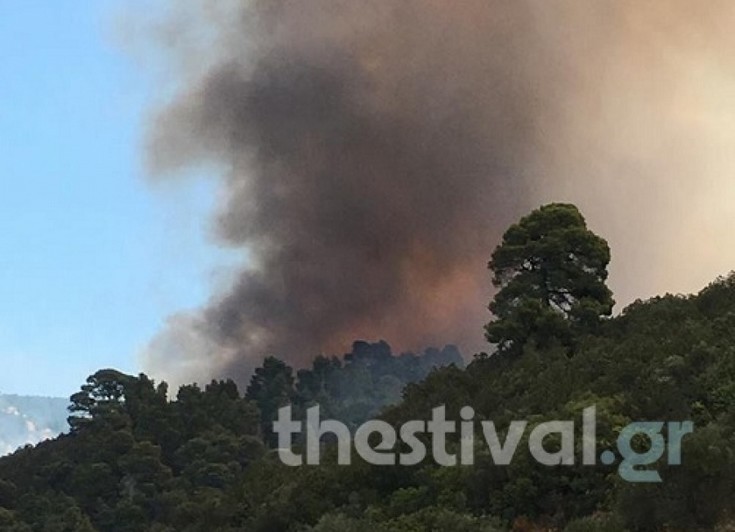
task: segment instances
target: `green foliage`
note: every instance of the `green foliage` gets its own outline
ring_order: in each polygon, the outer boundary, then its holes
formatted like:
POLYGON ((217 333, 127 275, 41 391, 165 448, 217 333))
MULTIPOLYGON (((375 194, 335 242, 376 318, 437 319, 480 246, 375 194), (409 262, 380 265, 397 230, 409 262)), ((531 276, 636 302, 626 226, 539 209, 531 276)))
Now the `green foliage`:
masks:
POLYGON ((489 266, 493 273, 493 284, 500 289, 489 307, 496 318, 486 326, 486 337, 503 352, 519 353, 527 342, 532 340, 541 347, 546 347, 554 340, 570 346, 574 335, 594 329, 602 316, 610 316, 614 302, 611 293, 605 284, 610 253, 607 243, 588 229, 581 214, 574 205, 554 203, 541 207, 511 226, 503 236, 502 242, 494 251, 489 266))
POLYGON ((564 528, 564 532, 627 532, 628 530, 624 526, 619 518, 615 516, 607 515, 595 515, 588 517, 578 519, 571 522, 564 528))
POLYGON ((437 366, 463 362, 455 348, 429 349, 420 356, 409 354, 393 356, 387 344, 358 342, 344 360, 317 357, 311 370, 300 370, 296 379, 291 368, 275 358, 267 358, 254 375, 243 399, 233 381, 214 381, 202 389, 195 385, 182 386, 175 401, 169 401, 166 383, 157 385, 145 375, 131 376, 107 368, 92 375, 70 399, 70 433, 34 448, 28 447, 0 461, 0 529, 56 531, 238 530, 245 526, 258 530, 285 530, 295 522, 313 523, 340 504, 344 491, 336 479, 338 471, 306 470, 303 481, 316 488, 311 490, 294 489, 295 472, 275 462, 275 456, 265 453, 265 445, 274 443, 269 439, 270 424, 280 406, 293 403, 302 408, 319 402, 325 409, 353 424, 377 413, 382 406, 399 401, 405 383, 418 380, 437 366))
POLYGON ((272 423, 277 417, 278 409, 294 402, 295 395, 293 369, 274 357, 267 357, 264 361, 262 366, 256 369, 246 392, 246 397, 255 403, 259 409, 261 418, 261 426, 264 433, 271 443, 275 444, 271 432, 272 423))
POLYGON ((311 532, 381 532, 386 531, 386 528, 370 520, 353 518, 340 514, 326 514, 315 527, 311 528, 311 532))
POLYGON ((0 462, 0 503, 6 510, 0 518, 10 522, 14 519, 31 530, 82 532, 86 530, 135 531, 149 530, 153 522, 180 531, 205 516, 213 523, 228 523, 237 512, 237 505, 221 505, 225 491, 237 484, 247 466, 263 454, 263 445, 259 437, 257 408, 240 396, 232 381, 213 382, 203 390, 193 385, 181 388, 179 401, 168 402, 166 385, 157 386, 144 375, 133 377, 109 369, 93 374, 71 400, 70 434, 32 448, 26 448, 0 462), (194 521, 180 517, 187 509, 194 504, 194 521))

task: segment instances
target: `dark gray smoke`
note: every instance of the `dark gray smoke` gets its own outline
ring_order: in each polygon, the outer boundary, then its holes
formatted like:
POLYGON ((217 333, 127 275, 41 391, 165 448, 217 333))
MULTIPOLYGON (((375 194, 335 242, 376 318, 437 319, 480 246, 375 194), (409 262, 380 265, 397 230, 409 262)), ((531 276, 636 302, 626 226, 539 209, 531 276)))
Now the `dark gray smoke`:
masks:
MULTIPOLYGON (((673 2, 669 21, 651 6, 636 13, 637 3, 470 0, 459 2, 421 0, 268 0, 251 2, 200 2, 172 20, 165 33, 180 67, 180 90, 154 121, 149 151, 151 166, 158 175, 205 160, 221 167, 225 201, 219 213, 219 237, 230 245, 249 249, 252 259, 230 291, 217 295, 200 314, 176 316, 145 353, 148 368, 175 381, 227 375, 243 378, 269 353, 298 364, 322 352, 342 352, 355 338, 386 339, 400 350, 455 341, 468 350, 481 348, 489 291, 486 262, 503 228, 540 200, 573 199, 585 206, 592 221, 611 218, 617 223, 649 200, 654 186, 677 176, 676 155, 655 154, 649 162, 619 155, 649 122, 632 127, 637 111, 667 133, 674 106, 658 100, 668 78, 677 79, 678 67, 658 66, 671 44, 690 37, 676 33, 682 20, 701 34, 713 21, 688 12, 685 3, 673 2), (641 35, 654 35, 664 27, 672 31, 652 44, 641 35), (653 87, 630 80, 631 73, 649 77, 653 87), (612 183, 609 177, 617 169, 631 180, 612 183), (619 209, 608 206, 617 198, 625 201, 619 209), (620 118, 607 116, 620 105, 620 118)), ((644 241, 650 236, 637 215, 639 236, 644 241)), ((614 239, 625 232, 613 224, 608 229, 614 239)), ((654 216, 669 217, 668 206, 654 216)))

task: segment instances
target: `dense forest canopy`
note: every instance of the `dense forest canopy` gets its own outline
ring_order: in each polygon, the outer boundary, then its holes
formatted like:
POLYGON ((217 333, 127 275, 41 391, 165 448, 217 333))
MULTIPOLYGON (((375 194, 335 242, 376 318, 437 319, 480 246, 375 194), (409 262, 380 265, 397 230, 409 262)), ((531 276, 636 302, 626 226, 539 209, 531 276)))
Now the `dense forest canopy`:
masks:
MULTIPOLYGON (((232 380, 184 386, 176 393, 146 377, 103 370, 90 377, 71 399, 70 433, 0 459, 0 529, 11 531, 202 531, 221 530, 351 532, 550 530, 584 531, 707 530, 732 526, 735 479, 735 275, 719 279, 695 295, 668 295, 636 302, 611 318, 612 297, 604 284, 609 253, 606 242, 589 231, 575 207, 558 203, 535 211, 508 230, 489 263, 500 292, 490 307, 496 312, 487 330, 493 346, 465 366, 455 347, 395 356, 386 343, 357 342, 344 358, 317 357, 309 368, 295 370, 276 357, 265 358, 243 391, 232 380), (623 481, 613 465, 550 467, 536 463, 522 447, 510 466, 494 465, 486 449, 478 444, 473 467, 440 467, 428 460, 412 467, 377 467, 358 460, 348 467, 335 465, 329 444, 320 467, 288 467, 279 461, 270 429, 278 408, 289 404, 298 412, 318 403, 325 414, 353 427, 376 415, 396 426, 410 419, 429 419, 432 408, 445 404, 449 418, 457 419, 460 407, 472 405, 478 420, 494 420, 500 428, 517 418, 536 424, 552 419, 579 419, 585 406, 596 405, 599 449, 610 447, 622 427, 634 420, 692 420, 696 428, 682 443, 683 464, 654 463, 664 482, 640 485, 623 481)), ((448 446, 455 449, 461 442, 450 438, 448 446)))

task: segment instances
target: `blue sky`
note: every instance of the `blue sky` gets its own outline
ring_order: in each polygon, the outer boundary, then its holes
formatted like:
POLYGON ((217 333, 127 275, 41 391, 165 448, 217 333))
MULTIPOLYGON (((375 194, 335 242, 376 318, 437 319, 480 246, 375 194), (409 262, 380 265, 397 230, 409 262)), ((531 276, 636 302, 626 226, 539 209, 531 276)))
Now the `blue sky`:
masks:
POLYGON ((127 372, 138 371, 136 356, 170 313, 205 302, 215 271, 226 255, 208 240, 208 213, 212 210, 213 183, 199 178, 181 187, 154 187, 144 178, 142 149, 145 115, 157 94, 149 76, 114 42, 115 21, 124 0, 0 0, 0 258, 0 392, 62 396, 71 395, 91 372, 102 367, 115 367, 127 372))

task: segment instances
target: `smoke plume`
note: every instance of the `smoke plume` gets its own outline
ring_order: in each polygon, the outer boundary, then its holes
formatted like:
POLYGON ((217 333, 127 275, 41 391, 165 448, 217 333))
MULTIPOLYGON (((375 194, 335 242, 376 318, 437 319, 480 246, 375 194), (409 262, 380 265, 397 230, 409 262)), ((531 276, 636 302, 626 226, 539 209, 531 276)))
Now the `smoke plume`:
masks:
POLYGON ((248 2, 203 1, 172 5, 169 20, 159 28, 172 59, 179 91, 154 115, 147 154, 153 174, 166 177, 192 164, 213 163, 220 169, 223 198, 217 225, 219 238, 228 245, 249 249, 250 260, 233 285, 198 313, 176 315, 144 353, 145 369, 178 382, 226 375, 242 379, 269 353, 298 365, 321 353, 342 353, 355 338, 385 338, 400 350, 453 342, 470 351, 483 348, 482 326, 489 318, 486 306, 491 295, 486 263, 505 226, 543 201, 573 201, 581 207, 594 229, 609 240, 613 251, 612 282, 619 303, 667 290, 690 290, 724 270, 735 253, 707 253, 708 242, 732 241, 721 224, 733 221, 732 186, 726 186, 735 162, 729 142, 735 140, 733 5, 729 2, 660 1, 468 0, 267 0, 248 2))

